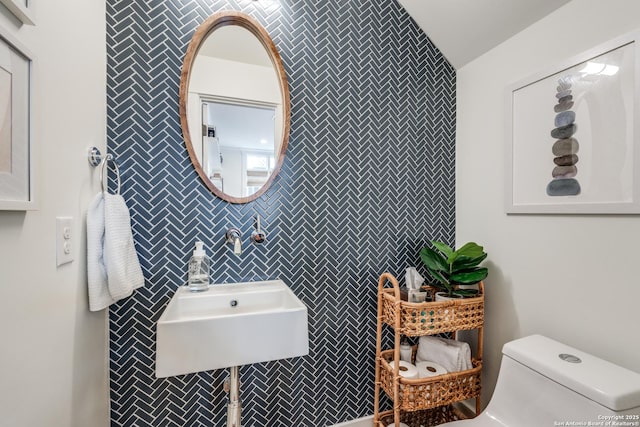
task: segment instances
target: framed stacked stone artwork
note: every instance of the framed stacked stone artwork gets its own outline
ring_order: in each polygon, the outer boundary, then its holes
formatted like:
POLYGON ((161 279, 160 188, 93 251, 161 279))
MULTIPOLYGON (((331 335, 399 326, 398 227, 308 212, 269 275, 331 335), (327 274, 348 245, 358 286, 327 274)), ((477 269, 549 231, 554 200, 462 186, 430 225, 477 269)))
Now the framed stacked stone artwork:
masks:
POLYGON ((507 90, 507 118, 505 188, 505 209, 507 213, 592 214, 640 214, 640 178, 638 168, 640 164, 639 125, 639 71, 638 32, 611 41, 588 51, 552 68, 531 76, 510 86, 507 90))

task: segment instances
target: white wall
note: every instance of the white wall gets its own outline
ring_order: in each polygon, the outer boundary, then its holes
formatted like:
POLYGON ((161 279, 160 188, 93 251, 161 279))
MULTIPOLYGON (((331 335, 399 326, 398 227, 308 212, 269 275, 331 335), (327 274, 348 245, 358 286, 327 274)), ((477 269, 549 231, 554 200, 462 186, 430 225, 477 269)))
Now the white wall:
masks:
POLYGON ((22 26, 0 5, 0 24, 21 41, 36 57, 33 74, 33 136, 36 147, 40 210, 31 212, 0 212, 0 368, 0 427, 91 427, 109 426, 107 329, 105 312, 92 313, 88 311, 86 284, 85 212, 89 201, 99 188, 98 173, 87 164, 86 151, 93 144, 105 151, 105 97, 106 76, 105 2, 77 0, 33 1, 37 26, 22 26), (55 216, 72 216, 75 220, 73 230, 75 262, 56 268, 55 237, 55 216))
POLYGON ((276 104, 281 103, 280 91, 277 74, 273 68, 203 56, 199 56, 192 69, 188 91, 203 94, 211 94, 217 96, 271 103, 276 104))
POLYGON ((484 245, 490 260, 490 274, 487 280, 484 393, 485 404, 492 393, 497 376, 503 344, 512 339, 536 333, 543 334, 633 370, 640 372, 640 341, 638 337, 640 297, 638 278, 638 237, 640 233, 640 216, 614 216, 538 215, 506 216, 503 207, 505 170, 503 163, 506 125, 504 95, 505 87, 510 84, 625 33, 640 27, 640 2, 627 0, 575 0, 459 70, 457 74, 457 137, 456 176, 457 242, 476 241, 484 245))

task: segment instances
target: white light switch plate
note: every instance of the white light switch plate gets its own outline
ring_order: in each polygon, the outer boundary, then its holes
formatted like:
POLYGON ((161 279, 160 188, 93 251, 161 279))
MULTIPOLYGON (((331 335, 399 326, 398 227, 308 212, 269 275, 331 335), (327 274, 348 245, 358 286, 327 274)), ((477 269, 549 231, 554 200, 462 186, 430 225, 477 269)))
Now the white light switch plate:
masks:
POLYGON ((58 266, 74 261, 74 249, 75 242, 73 234, 73 217, 56 217, 56 264, 58 266))

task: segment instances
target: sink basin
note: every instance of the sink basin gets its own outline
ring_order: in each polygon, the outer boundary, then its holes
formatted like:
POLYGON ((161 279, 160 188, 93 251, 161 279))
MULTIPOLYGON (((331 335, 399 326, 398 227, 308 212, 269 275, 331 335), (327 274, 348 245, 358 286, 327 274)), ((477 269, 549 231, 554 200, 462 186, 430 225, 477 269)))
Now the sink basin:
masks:
POLYGON ((307 308, 282 280, 273 280, 230 284, 210 284, 208 291, 193 293, 185 286, 179 288, 163 312, 157 324, 156 375, 158 378, 268 361, 309 354, 307 308))

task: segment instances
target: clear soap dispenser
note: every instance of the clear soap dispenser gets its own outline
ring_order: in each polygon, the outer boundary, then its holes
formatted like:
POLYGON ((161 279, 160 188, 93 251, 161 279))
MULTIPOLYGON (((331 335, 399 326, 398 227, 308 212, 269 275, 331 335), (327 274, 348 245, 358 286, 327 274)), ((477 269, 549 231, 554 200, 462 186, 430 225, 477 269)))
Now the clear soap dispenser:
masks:
POLYGON ((199 241, 195 243, 196 247, 190 260, 188 266, 188 286, 190 291, 195 292, 205 291, 208 290, 209 280, 209 260, 203 247, 203 242, 199 241))

